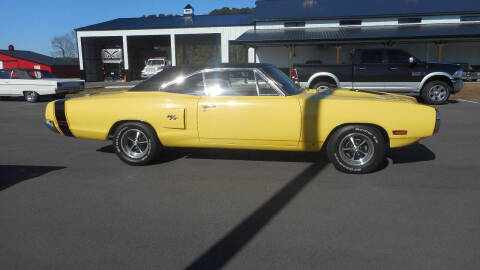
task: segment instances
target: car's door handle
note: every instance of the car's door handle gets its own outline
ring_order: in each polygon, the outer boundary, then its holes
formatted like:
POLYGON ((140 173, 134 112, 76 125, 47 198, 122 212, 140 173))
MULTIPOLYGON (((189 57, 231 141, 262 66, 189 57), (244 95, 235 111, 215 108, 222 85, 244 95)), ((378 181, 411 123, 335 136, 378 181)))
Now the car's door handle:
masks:
POLYGON ((207 104, 200 106, 204 109, 203 110, 214 108, 216 108, 216 105, 212 104, 207 104))
POLYGON ((363 67, 359 67, 359 70, 366 70, 368 68, 363 67))
POLYGON ((390 70, 395 71, 395 70, 399 70, 399 68, 397 67, 391 67, 390 70))

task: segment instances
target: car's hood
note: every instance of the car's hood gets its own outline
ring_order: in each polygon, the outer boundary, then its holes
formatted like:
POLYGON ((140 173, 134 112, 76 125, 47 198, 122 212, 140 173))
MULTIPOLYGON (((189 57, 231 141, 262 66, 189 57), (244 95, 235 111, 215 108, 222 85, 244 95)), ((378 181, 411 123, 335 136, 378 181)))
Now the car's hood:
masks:
POLYGON ((418 103, 418 101, 413 97, 406 96, 374 91, 356 90, 341 89, 320 91, 312 89, 309 89, 304 92, 305 95, 313 95, 319 98, 332 99, 339 99, 362 100, 371 100, 382 101, 397 102, 418 103))

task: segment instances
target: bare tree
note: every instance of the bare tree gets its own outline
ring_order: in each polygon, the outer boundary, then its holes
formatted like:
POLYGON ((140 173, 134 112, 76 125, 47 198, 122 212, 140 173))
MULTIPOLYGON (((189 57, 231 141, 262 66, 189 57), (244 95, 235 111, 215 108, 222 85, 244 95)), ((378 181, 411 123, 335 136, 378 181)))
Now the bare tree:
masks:
POLYGON ((74 30, 70 33, 62 36, 56 36, 52 39, 51 44, 53 50, 52 55, 56 57, 67 58, 74 58, 78 57, 76 37, 76 34, 74 30))

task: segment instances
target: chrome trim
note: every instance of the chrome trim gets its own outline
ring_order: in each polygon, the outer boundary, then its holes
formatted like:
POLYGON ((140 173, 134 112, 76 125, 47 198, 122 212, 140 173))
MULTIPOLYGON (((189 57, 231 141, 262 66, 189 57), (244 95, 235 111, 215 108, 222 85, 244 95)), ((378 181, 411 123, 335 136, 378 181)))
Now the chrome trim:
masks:
POLYGON ((328 77, 332 79, 336 82, 338 88, 339 85, 340 87, 340 81, 337 76, 332 73, 328 72, 319 72, 314 74, 309 78, 309 79, 307 83, 307 88, 311 88, 312 87, 311 84, 313 81, 315 79, 319 77, 328 77))
POLYGON ((59 134, 59 132, 55 126, 54 122, 50 120, 45 120, 44 123, 47 127, 50 130, 55 133, 59 134))
POLYGON ((435 76, 442 76, 446 77, 451 80, 455 80, 453 76, 451 74, 444 72, 434 72, 425 76, 422 80, 418 87, 418 91, 421 91, 426 83, 429 79, 435 76))

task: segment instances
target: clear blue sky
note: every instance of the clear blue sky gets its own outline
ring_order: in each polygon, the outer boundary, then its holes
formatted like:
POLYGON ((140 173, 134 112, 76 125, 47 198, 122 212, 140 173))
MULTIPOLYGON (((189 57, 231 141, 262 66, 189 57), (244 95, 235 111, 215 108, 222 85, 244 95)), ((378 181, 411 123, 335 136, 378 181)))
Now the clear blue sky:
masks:
POLYGON ((51 39, 55 36, 66 34, 76 28, 93 24, 117 18, 139 17, 145 15, 162 13, 167 14, 182 14, 184 6, 190 3, 195 9, 195 14, 205 14, 214 9, 225 7, 255 7, 255 0, 127 0, 108 1, 90 0, 71 1, 65 0, 47 0, 43 1, 35 0, 1 0, 3 9, 0 27, 0 49, 6 49, 10 43, 20 50, 29 50, 44 54, 50 55, 52 50, 50 45, 51 39))

